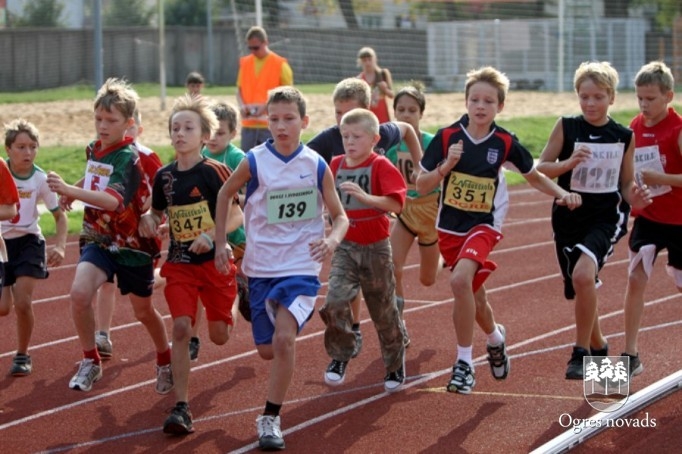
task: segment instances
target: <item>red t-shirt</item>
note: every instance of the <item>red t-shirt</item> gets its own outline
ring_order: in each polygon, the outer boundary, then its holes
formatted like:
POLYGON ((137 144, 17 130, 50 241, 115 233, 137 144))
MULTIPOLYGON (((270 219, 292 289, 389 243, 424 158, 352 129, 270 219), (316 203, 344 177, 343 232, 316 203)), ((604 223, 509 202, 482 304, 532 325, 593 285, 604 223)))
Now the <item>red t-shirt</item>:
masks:
POLYGON ((404 179, 397 168, 385 157, 372 152, 369 158, 358 166, 352 167, 347 166, 345 162, 345 156, 337 156, 332 159, 330 166, 335 179, 335 184, 343 206, 350 221, 350 226, 344 240, 366 245, 388 238, 390 234, 390 224, 385 212, 366 205, 339 190, 339 184, 345 181, 353 181, 370 194, 380 196, 390 196, 404 205, 407 190, 404 179))

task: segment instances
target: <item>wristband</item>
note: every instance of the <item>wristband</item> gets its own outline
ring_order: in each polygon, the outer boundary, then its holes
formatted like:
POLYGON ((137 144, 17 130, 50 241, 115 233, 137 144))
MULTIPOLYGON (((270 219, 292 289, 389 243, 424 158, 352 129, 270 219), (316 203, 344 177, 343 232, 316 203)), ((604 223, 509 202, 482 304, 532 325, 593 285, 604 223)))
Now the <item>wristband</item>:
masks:
POLYGON ((214 246, 214 242, 212 238, 205 232, 202 232, 200 235, 208 241, 212 249, 214 246))

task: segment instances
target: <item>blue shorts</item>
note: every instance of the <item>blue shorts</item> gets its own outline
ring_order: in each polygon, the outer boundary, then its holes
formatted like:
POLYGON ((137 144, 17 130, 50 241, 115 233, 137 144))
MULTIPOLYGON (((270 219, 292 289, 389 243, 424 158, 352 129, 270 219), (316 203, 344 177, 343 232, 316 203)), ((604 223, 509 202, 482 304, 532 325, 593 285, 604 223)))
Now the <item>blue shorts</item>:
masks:
POLYGON ((49 275, 46 262, 46 254, 45 239, 31 233, 23 236, 11 239, 5 239, 8 261, 5 265, 5 272, 2 286, 10 286, 15 284, 18 277, 31 277, 37 279, 46 279, 49 275))
POLYGON ((128 266, 117 263, 114 259, 112 254, 95 244, 87 244, 81 250, 81 254, 79 262, 87 262, 92 264, 99 268, 106 274, 107 282, 114 283, 113 277, 116 276, 117 287, 119 288, 122 295, 131 294, 141 297, 147 297, 152 296, 154 280, 154 268, 152 263, 141 266, 128 266))
POLYGON ((297 321, 299 333, 313 314, 317 295, 321 285, 317 276, 289 276, 274 278, 262 278, 248 277, 249 288, 252 331, 255 345, 271 344, 274 333, 275 314, 276 304, 286 307, 297 321))

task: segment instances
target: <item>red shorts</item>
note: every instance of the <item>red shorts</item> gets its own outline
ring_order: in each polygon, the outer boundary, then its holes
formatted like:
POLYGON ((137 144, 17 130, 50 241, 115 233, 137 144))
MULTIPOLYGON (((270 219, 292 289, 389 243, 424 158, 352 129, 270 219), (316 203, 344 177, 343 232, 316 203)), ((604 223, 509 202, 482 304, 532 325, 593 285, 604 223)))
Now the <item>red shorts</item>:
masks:
POLYGON ((230 262, 230 271, 228 275, 221 274, 216 270, 214 261, 210 260, 201 264, 181 264, 165 262, 161 269, 161 276, 167 278, 164 293, 171 315, 173 319, 184 316, 190 317, 194 325, 199 297, 205 309, 206 319, 210 321, 223 321, 230 325, 234 325, 231 313, 237 290, 235 275, 236 269, 234 263, 230 262))
POLYGON ((476 227, 469 232, 466 236, 460 236, 440 231, 438 232, 439 238, 438 243, 441 254, 447 267, 452 270, 460 259, 466 258, 481 264, 474 278, 473 285, 474 293, 483 284, 492 271, 496 270, 497 264, 487 259, 494 248, 504 235, 487 227, 476 227))

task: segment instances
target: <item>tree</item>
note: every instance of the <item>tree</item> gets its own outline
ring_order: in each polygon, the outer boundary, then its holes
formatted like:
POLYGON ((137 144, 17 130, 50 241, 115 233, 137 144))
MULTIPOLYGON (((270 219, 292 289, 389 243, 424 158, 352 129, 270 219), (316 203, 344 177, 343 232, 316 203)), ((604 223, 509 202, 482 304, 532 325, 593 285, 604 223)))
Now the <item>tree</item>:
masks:
POLYGON ((206 0, 168 0, 165 4, 165 9, 164 13, 166 25, 197 26, 206 26, 207 9, 206 8, 207 4, 206 0))
POLYGON ((654 22, 658 28, 665 30, 671 30, 673 22, 676 16, 682 15, 682 2, 679 0, 632 0, 633 5, 654 7, 656 11, 654 22))
POLYGON ((146 0, 110 0, 103 14, 103 22, 105 26, 148 26, 154 13, 154 9, 147 6, 146 0))
POLYGON ((60 20, 61 15, 64 7, 60 0, 34 0, 26 3, 23 15, 15 21, 14 25, 18 27, 60 27, 63 25, 60 20))

